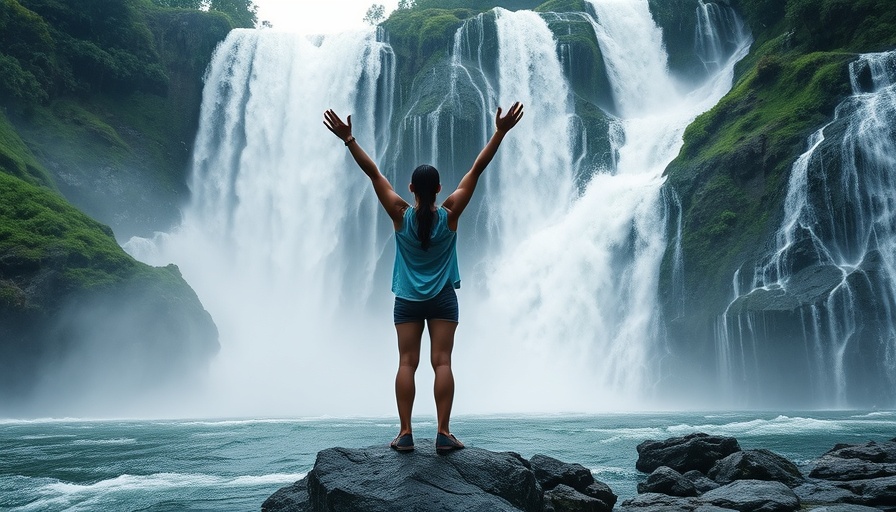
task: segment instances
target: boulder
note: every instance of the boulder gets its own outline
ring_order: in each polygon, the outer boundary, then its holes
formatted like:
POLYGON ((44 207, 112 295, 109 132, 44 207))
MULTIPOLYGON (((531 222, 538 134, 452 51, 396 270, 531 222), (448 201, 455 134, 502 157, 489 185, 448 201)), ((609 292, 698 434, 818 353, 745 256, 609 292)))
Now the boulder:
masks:
POLYGON ((800 499, 802 503, 817 504, 856 503, 861 503, 861 498, 847 489, 838 486, 833 483, 822 481, 807 481, 807 482, 792 489, 800 499))
POLYGON ((638 484, 637 489, 638 493, 661 493, 672 496, 681 497, 686 497, 697 496, 698 493, 693 483, 675 470, 665 466, 661 466, 648 476, 646 481, 638 484))
POLYGON ((681 437, 670 438, 663 441, 647 440, 637 446, 638 458, 635 468, 649 474, 661 466, 667 466, 681 473, 694 470, 704 473, 708 472, 718 460, 741 450, 737 440, 731 437, 713 436, 703 433, 696 433, 681 437))
POLYGON ((553 489, 545 492, 544 499, 544 512, 610 512, 613 507, 601 500, 584 494, 569 486, 564 484, 559 484, 553 489))
POLYGON ((871 506, 896 506, 896 476, 859 480, 844 482, 839 485, 849 490, 860 497, 858 503, 871 506))
POLYGON ((813 478, 828 480, 841 481, 876 478, 890 476, 896 476, 896 463, 882 463, 872 462, 860 459, 847 459, 826 455, 816 461, 814 468, 810 471, 809 476, 813 478))
POLYGON ((882 463, 896 463, 896 438, 890 441, 879 443, 873 441, 860 445, 838 444, 830 451, 824 455, 844 459, 857 459, 871 462, 882 463))
POLYGON ((760 480, 738 480, 731 483, 705 493, 699 498, 702 502, 720 507, 733 509, 742 512, 790 512, 800 509, 800 501, 797 495, 787 486, 781 482, 760 480))
POLYGON ((261 508, 262 512, 286 511, 295 512, 311 512, 307 489, 306 480, 304 479, 289 486, 280 489, 263 502, 261 508))
MULTIPOLYGON (((512 451, 499 453, 472 447, 442 455, 423 449, 408 453, 398 453, 384 445, 360 449, 332 448, 319 452, 313 468, 303 480, 278 490, 262 504, 262 512, 333 512, 346 511, 383 512, 428 511, 585 512, 610 512, 617 499, 608 486, 595 480, 588 469, 578 464, 570 464, 544 456, 534 457, 531 463, 512 451), (536 470, 543 480, 553 485, 546 493, 536 476, 536 470)), ((432 441, 417 440, 422 447, 432 441)))
POLYGON ((861 505, 847 504, 840 504, 836 505, 829 505, 808 509, 809 512, 880 512, 880 509, 861 505))
POLYGON ((697 498, 689 497, 675 497, 660 493, 651 493, 650 492, 640 494, 633 498, 625 501, 616 510, 619 512, 692 512, 703 504, 697 498))
POLYGON ((720 484, 726 484, 738 480, 765 480, 781 482, 792 488, 804 482, 804 478, 795 464, 783 457, 765 449, 741 451, 734 453, 717 462, 707 475, 720 484))
POLYGON ((816 461, 814 466, 808 475, 813 478, 840 481, 880 478, 890 476, 896 476, 896 439, 886 442, 878 443, 873 441, 860 445, 839 444, 816 461))
POLYGON ((544 455, 536 454, 530 459, 529 463, 536 478, 541 485, 543 489, 548 490, 555 488, 558 484, 564 484, 575 489, 579 490, 583 489, 595 481, 590 470, 579 464, 570 463, 566 463, 554 458, 544 455))
POLYGON ((545 455, 536 454, 527 462, 543 490, 549 491, 560 485, 565 485, 587 496, 597 499, 606 504, 611 508, 616 504, 617 497, 607 485, 595 480, 590 470, 579 464, 567 463, 545 455))
POLYGON ((713 489, 720 487, 720 484, 716 482, 697 470, 692 470, 681 475, 691 481, 698 493, 701 494, 713 489))

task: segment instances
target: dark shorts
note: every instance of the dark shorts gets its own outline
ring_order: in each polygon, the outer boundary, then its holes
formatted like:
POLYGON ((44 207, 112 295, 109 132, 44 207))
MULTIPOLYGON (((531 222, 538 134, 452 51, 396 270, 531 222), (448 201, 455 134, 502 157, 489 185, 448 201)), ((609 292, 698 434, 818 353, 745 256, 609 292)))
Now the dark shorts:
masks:
POLYGON ((458 323, 459 313, 457 298, 454 287, 450 284, 442 289, 435 297, 422 301, 413 301, 397 297, 395 298, 394 311, 393 315, 395 324, 411 322, 422 322, 426 320, 444 320, 458 323))

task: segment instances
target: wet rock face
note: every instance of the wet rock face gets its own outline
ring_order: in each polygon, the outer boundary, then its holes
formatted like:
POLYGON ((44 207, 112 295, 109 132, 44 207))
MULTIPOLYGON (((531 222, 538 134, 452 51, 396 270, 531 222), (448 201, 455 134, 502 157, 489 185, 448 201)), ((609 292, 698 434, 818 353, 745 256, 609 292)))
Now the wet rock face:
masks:
POLYGON ((649 473, 661 466, 666 466, 681 473, 694 470, 704 473, 708 472, 716 462, 733 453, 740 451, 740 447, 736 439, 729 437, 713 436, 703 433, 695 433, 687 436, 671 438, 661 441, 648 440, 638 445, 637 449, 639 456, 635 467, 640 471, 649 473))
MULTIPOLYGON (((386 447, 371 447, 363 449, 331 448, 320 452, 313 468, 304 480, 279 490, 261 505, 264 512, 364 511, 368 512, 410 510, 468 510, 546 512, 610 512, 617 499, 608 486, 595 480, 587 468, 541 455, 534 456, 530 461, 513 452, 498 453, 476 448, 468 448, 438 456, 434 451, 419 449, 410 453, 398 453, 386 447)), ((423 440, 419 446, 429 445, 423 440)))
POLYGON ((792 488, 804 482, 804 478, 795 464, 783 457, 765 449, 749 450, 734 453, 717 462, 709 472, 708 477, 721 484, 726 484, 738 480, 744 480, 749 479, 781 482, 792 488))

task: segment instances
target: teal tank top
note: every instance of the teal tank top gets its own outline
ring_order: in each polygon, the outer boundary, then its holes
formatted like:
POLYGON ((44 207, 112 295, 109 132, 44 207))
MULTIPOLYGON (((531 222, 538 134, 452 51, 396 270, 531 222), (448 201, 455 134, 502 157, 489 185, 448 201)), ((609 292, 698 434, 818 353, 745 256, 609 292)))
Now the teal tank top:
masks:
POLYGON ((395 232, 396 246, 396 256, 393 270, 392 291, 398 297, 413 301, 424 301, 436 296, 445 286, 450 284, 455 288, 461 287, 456 252, 456 233, 448 228, 448 211, 440 206, 434 213, 430 247, 424 252, 417 237, 417 225, 414 207, 409 207, 405 211, 401 228, 395 232))

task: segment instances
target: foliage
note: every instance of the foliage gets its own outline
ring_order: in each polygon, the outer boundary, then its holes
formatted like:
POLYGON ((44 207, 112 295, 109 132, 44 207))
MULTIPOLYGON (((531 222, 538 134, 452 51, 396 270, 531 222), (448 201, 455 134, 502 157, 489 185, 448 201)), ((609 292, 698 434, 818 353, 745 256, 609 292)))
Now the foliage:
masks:
POLYGON ((248 28, 254 28, 257 24, 257 12, 258 8, 252 0, 210 0, 209 5, 209 10, 223 13, 232 21, 235 27, 248 28))
POLYGON ((161 7, 170 8, 175 8, 199 10, 204 7, 206 3, 202 0, 152 0, 153 3, 161 7))
POLYGON ((385 17, 385 6, 381 4, 372 4, 368 9, 363 19, 364 22, 370 25, 377 25, 383 21, 385 17))
MULTIPOLYGON (((878 51, 896 46, 896 13, 890 0, 732 0, 732 4, 745 16, 756 38, 751 54, 739 64, 735 87, 711 110, 698 118, 686 129, 684 145, 677 159, 667 167, 668 180, 682 198, 683 218, 684 284, 690 309, 716 315, 730 293, 730 277, 736 269, 760 258, 779 222, 790 169, 797 156, 804 151, 807 137, 831 119, 835 106, 851 93, 847 68, 857 52, 878 51)), ((670 277, 670 250, 663 270, 666 283, 670 277)))
POLYGON ((18 135, 13 127, 4 116, 0 113, 0 173, 5 173, 16 177, 31 184, 55 189, 55 185, 45 169, 35 158, 32 153, 18 135))
POLYGON ((109 229, 86 216, 70 205, 59 195, 45 188, 32 185, 10 175, 0 173, 0 257, 6 261, 5 272, 27 269, 36 269, 53 262, 64 268, 59 290, 61 294, 76 288, 88 288, 105 285, 115 282, 139 265, 119 247, 109 229))
POLYGON ((584 0, 548 0, 543 3, 534 9, 537 12, 554 12, 558 13, 563 12, 588 12, 589 8, 584 0))
POLYGON ((434 8, 447 9, 455 9, 464 8, 473 10, 479 12, 483 12, 496 7, 501 7, 510 10, 535 9, 543 0, 416 0, 416 7, 422 9, 434 8))

